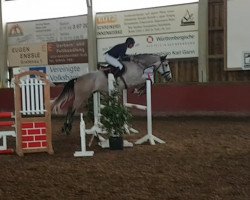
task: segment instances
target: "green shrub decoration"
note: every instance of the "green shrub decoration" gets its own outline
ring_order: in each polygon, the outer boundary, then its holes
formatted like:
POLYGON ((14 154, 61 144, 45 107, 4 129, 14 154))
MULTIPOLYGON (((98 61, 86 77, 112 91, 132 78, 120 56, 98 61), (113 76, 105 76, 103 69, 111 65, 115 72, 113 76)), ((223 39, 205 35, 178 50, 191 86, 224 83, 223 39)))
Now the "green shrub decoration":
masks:
POLYGON ((132 116, 129 110, 120 102, 121 96, 121 95, 118 89, 117 90, 117 85, 115 85, 115 89, 111 92, 111 95, 105 95, 103 99, 104 104, 103 102, 102 104, 106 106, 105 107, 101 109, 101 122, 103 125, 109 136, 121 136, 126 133, 125 126, 129 124, 132 118, 132 116))

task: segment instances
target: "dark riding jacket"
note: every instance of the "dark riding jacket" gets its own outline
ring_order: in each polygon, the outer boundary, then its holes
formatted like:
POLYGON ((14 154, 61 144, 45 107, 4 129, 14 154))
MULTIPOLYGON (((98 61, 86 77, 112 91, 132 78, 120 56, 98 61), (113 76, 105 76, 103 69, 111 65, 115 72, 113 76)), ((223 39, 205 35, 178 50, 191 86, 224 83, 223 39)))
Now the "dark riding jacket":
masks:
POLYGON ((107 53, 111 56, 115 58, 120 58, 126 55, 127 48, 127 44, 125 43, 120 43, 122 44, 118 44, 116 45, 112 48, 105 53, 107 53))

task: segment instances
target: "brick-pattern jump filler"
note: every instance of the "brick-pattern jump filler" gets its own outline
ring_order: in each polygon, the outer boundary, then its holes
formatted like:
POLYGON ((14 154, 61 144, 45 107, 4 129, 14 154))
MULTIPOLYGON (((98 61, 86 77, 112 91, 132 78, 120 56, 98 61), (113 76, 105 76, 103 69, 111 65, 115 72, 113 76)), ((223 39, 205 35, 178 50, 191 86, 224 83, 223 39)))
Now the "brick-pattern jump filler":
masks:
POLYGON ((14 84, 15 100, 15 119, 17 136, 16 137, 16 151, 19 156, 23 156, 24 153, 46 152, 53 155, 52 140, 51 118, 50 101, 50 84, 48 80, 47 75, 41 72, 37 71, 28 71, 15 76, 14 84))
POLYGON ((41 148, 45 148, 48 146, 47 139, 46 124, 43 122, 29 122, 27 123, 23 123, 22 126, 22 148, 25 149, 41 148))

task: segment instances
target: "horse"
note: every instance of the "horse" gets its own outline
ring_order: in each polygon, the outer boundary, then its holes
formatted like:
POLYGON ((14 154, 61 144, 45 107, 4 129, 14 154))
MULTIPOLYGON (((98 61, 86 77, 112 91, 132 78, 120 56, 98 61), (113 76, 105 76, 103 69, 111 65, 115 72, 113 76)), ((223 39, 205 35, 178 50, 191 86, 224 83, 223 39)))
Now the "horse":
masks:
MULTIPOLYGON (((61 107, 71 100, 73 100, 73 105, 69 107, 67 113, 64 125, 61 131, 69 134, 72 128, 73 117, 75 113, 80 111, 86 104, 90 96, 95 92, 99 92, 108 93, 108 81, 107 76, 102 70, 98 70, 83 75, 77 78, 72 79, 66 83, 61 93, 52 102, 51 107, 53 113, 61 113, 61 107)), ((171 72, 168 61, 165 56, 161 56, 156 54, 139 54, 135 55, 129 55, 129 61, 121 61, 124 66, 125 71, 121 76, 116 79, 119 89, 121 90, 125 88, 134 88, 140 85, 145 84, 146 79, 143 75, 145 70, 152 68, 153 73, 158 72, 164 77, 166 81, 170 81, 172 77, 171 72)))

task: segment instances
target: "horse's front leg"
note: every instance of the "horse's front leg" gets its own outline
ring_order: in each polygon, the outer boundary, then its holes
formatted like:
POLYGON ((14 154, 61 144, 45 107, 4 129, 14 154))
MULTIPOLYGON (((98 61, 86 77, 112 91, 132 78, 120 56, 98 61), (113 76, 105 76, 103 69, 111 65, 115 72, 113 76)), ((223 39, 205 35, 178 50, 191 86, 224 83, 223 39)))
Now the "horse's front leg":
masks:
POLYGON ((70 134, 72 128, 73 118, 75 112, 75 108, 74 110, 71 108, 69 108, 66 116, 64 124, 62 128, 62 133, 68 135, 70 134))
POLYGON ((135 88, 134 89, 132 92, 133 94, 137 94, 139 96, 146 94, 146 84, 144 83, 142 84, 141 84, 135 88))

